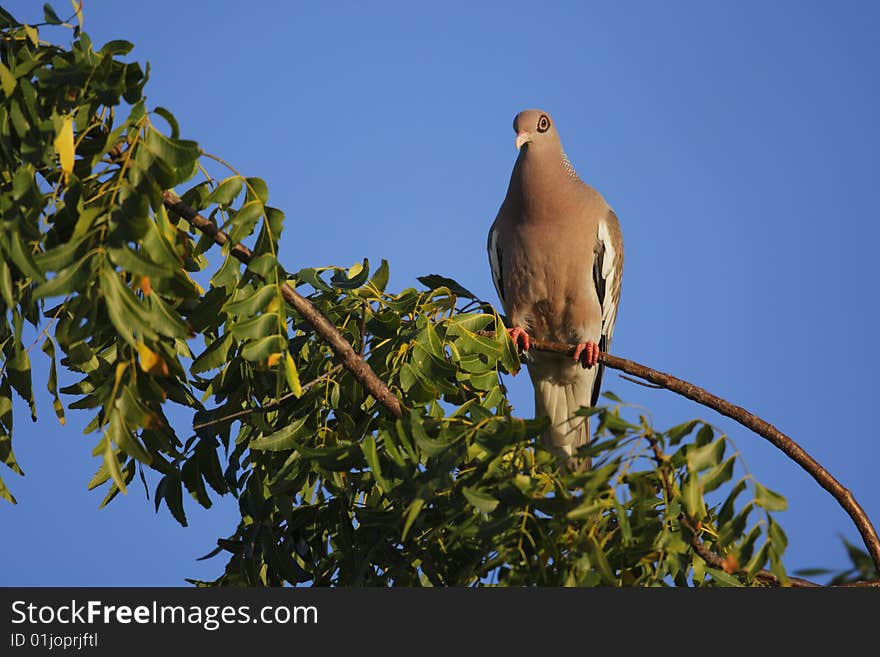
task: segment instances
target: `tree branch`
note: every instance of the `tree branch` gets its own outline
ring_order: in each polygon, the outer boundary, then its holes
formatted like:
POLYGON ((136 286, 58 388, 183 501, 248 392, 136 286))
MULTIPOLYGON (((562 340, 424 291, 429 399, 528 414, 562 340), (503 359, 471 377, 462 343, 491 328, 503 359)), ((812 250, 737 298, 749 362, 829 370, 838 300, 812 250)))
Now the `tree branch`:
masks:
MULTIPOLYGON (((814 480, 834 497, 851 518, 860 534, 876 568, 880 573, 880 538, 867 515, 850 492, 820 464, 793 440, 769 423, 748 411, 686 381, 626 359, 620 358, 601 351, 597 359, 607 367, 619 370, 665 388, 725 415, 766 439, 799 465, 812 476, 814 480)), ((573 356, 576 345, 530 339, 531 349, 573 356)), ((493 336, 494 332, 483 330, 482 335, 493 336)))
MULTIPOLYGON (((310 301, 301 295, 290 284, 284 283, 281 287, 282 296, 314 329, 317 334, 328 344, 341 364, 362 384, 367 391, 395 417, 402 417, 402 403, 390 389, 375 373, 369 365, 352 347, 336 327, 314 307, 310 301)), ((188 222, 195 228, 212 238, 217 245, 224 246, 229 240, 228 235, 211 221, 186 204, 173 191, 164 191, 163 198, 165 207, 188 222)), ((252 252, 242 244, 236 244, 230 247, 230 253, 242 263, 248 264, 252 257, 252 252)))

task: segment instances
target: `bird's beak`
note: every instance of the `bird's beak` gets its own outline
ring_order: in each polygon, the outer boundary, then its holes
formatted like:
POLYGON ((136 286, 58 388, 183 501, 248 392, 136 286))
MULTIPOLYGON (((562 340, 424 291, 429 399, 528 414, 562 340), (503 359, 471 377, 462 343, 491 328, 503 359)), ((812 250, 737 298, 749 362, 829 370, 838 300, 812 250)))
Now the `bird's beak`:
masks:
POLYGON ((516 149, 520 150, 522 146, 530 141, 530 134, 524 131, 518 133, 515 142, 516 149))

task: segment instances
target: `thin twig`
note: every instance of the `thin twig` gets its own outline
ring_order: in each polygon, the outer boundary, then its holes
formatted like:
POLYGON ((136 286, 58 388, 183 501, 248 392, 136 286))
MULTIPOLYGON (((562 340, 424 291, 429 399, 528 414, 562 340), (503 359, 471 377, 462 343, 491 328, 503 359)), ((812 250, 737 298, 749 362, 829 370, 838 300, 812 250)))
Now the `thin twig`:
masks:
POLYGON ((635 384, 645 387, 653 389, 663 389, 663 386, 647 383, 631 377, 621 374, 617 375, 622 379, 635 384))
MULTIPOLYGON (((366 361, 356 353, 350 344, 335 326, 307 299, 301 295, 289 284, 285 283, 281 285, 282 296, 302 317, 330 347, 339 360, 377 401, 381 404, 395 417, 399 418, 403 415, 401 402, 385 383, 378 377, 366 361)), ((212 238, 215 243, 221 246, 226 245, 229 241, 228 235, 208 219, 186 204, 173 191, 164 191, 163 198, 165 207, 188 222, 195 228, 212 238)), ((230 253, 242 263, 248 264, 253 256, 251 250, 240 243, 230 246, 230 253)))
POLYGON ((342 369, 343 365, 339 363, 332 368, 322 375, 321 375, 301 386, 301 392, 298 394, 291 392, 284 395, 273 402, 265 405, 241 410, 219 418, 193 425, 193 429, 196 430, 226 422, 230 422, 257 413, 268 412, 280 408, 284 403, 292 398, 301 396, 301 394, 316 384, 331 377, 337 373, 342 369))
POLYGON ((366 331, 367 313, 369 306, 368 302, 364 299, 362 307, 362 316, 359 328, 360 336, 360 344, 359 355, 363 358, 365 354, 366 346, 366 331))
MULTIPOLYGON (((607 367, 619 370, 660 386, 716 411, 732 419, 766 439, 799 465, 821 486, 834 497, 851 518, 860 534, 878 572, 880 572, 880 538, 867 515, 850 492, 820 464, 792 439, 780 431, 776 427, 741 407, 735 405, 691 383, 632 361, 599 351, 598 361, 607 367)), ((573 356, 577 345, 530 339, 530 349, 573 356)), ((493 331, 480 331, 483 336, 495 336, 493 331)))

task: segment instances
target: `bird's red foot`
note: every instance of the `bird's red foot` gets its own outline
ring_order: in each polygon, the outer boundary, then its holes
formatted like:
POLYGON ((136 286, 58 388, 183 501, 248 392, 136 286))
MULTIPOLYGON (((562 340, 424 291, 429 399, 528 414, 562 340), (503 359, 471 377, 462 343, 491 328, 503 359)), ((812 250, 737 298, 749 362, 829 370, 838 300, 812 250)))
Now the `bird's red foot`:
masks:
POLYGON ((515 345, 519 348, 521 343, 522 352, 527 352, 530 348, 530 338, 527 332, 520 327, 515 327, 507 330, 510 336, 515 345))
POLYGON ((577 345, 573 355, 574 359, 582 364, 584 368, 590 368, 596 365, 598 362, 599 349, 597 343, 592 341, 588 341, 577 345))

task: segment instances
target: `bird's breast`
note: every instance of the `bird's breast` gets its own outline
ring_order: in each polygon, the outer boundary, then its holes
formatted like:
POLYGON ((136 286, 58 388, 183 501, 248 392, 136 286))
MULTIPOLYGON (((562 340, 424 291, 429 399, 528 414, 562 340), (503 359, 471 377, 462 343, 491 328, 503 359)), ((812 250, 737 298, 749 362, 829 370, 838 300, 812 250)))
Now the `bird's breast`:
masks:
POLYGON ((524 327, 533 336, 539 339, 563 342, 582 342, 588 340, 598 340, 601 332, 601 309, 592 276, 593 261, 596 237, 589 234, 588 224, 574 212, 557 207, 551 221, 547 220, 547 212, 554 211, 539 204, 524 209, 520 220, 510 227, 509 253, 505 253, 505 270, 507 274, 505 284, 506 309, 513 324, 524 327))

